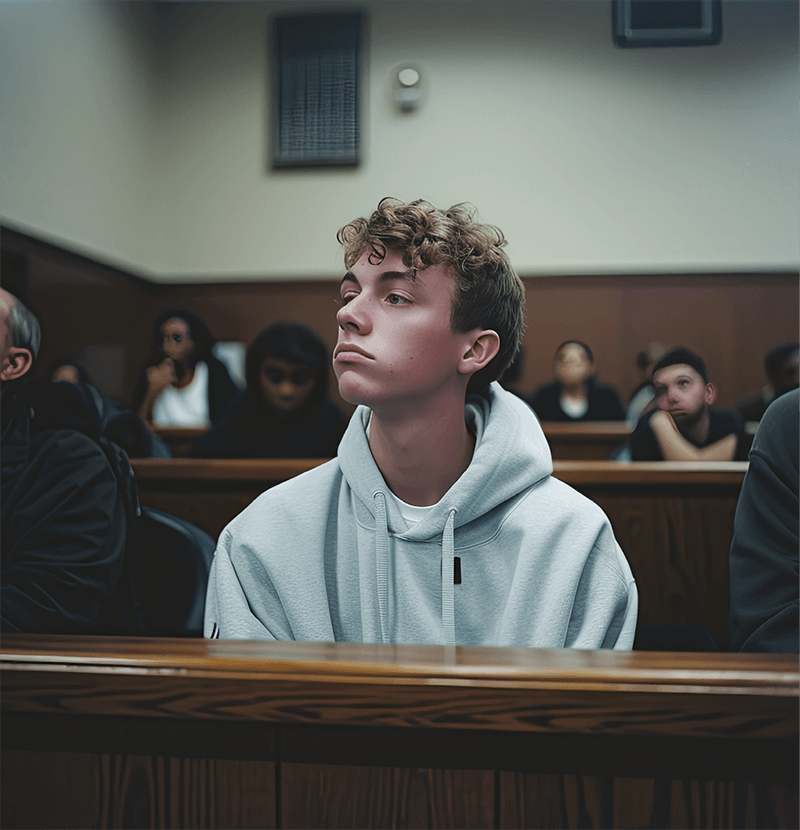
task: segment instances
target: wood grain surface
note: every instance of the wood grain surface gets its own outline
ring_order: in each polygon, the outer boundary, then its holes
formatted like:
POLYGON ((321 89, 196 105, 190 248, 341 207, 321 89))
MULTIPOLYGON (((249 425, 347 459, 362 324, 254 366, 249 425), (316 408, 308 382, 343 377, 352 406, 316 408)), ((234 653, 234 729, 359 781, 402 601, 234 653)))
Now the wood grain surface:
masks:
POLYGON ((4 635, 0 651, 3 795, 0 818, 2 827, 548 827, 797 827, 799 673, 797 655, 688 654, 200 640, 4 635))
POLYGON ((0 656, 3 711, 260 720, 271 722, 547 732, 715 736, 784 737, 796 733, 800 676, 794 656, 659 654, 629 652, 446 647, 129 638, 5 635, 0 656))

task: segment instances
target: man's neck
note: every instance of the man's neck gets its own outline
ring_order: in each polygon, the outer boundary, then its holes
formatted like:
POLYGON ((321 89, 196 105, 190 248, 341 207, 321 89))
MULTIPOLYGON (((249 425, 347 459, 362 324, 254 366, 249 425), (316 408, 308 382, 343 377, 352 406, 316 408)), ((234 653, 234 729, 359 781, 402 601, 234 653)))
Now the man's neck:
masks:
POLYGON ((399 498, 409 504, 423 506, 436 504, 470 465, 476 440, 466 429, 463 404, 459 406, 442 406, 433 410, 426 408, 417 415, 413 413, 397 419, 382 417, 373 412, 370 425, 369 444, 374 459, 390 489, 399 498))
POLYGON ((707 406, 702 411, 697 420, 691 423, 682 425, 679 430, 684 437, 697 447, 703 447, 707 443, 710 427, 710 412, 707 406))
POLYGON ((562 384, 561 389, 561 395, 569 399, 582 400, 586 398, 588 390, 587 384, 584 381, 583 383, 571 384, 562 384))

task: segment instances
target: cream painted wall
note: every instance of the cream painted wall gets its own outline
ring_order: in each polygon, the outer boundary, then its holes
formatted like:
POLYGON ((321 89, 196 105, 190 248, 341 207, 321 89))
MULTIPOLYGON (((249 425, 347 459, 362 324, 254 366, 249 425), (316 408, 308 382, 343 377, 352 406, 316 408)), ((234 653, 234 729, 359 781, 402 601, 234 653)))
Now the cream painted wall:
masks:
POLYGON ((334 233, 346 220, 371 210, 382 195, 429 199, 441 207, 467 199, 509 236, 509 253, 521 274, 774 269, 800 267, 800 173, 798 169, 798 10, 795 2, 726 0, 723 43, 712 48, 618 50, 611 43, 609 2, 602 0, 492 0, 376 0, 359 4, 368 11, 364 160, 356 170, 270 171, 268 163, 269 97, 268 22, 274 13, 335 5, 295 3, 141 3, 135 15, 102 3, 0 6, 3 55, 0 59, 0 215, 11 225, 131 266, 138 272, 164 281, 335 277, 341 267, 334 233), (403 61, 414 61, 424 70, 428 93, 418 113, 400 114, 390 98, 391 69, 403 61))
POLYGON ((37 236, 64 243, 105 260, 131 266, 149 266, 153 218, 149 208, 157 198, 151 164, 154 153, 150 143, 154 133, 154 87, 146 4, 128 4, 76 2, 1 2, 0 7, 0 215, 3 221, 37 236))

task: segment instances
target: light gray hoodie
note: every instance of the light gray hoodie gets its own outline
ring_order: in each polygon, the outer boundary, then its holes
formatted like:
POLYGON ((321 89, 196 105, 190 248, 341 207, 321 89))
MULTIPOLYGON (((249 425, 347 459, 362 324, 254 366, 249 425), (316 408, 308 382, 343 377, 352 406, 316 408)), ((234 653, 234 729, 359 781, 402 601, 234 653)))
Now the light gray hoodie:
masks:
POLYGON ((333 460, 266 491, 225 528, 219 539, 208 585, 204 633, 206 637, 286 640, 630 649, 633 644, 637 612, 637 589, 630 569, 601 508, 553 476, 550 450, 534 413, 523 401, 493 383, 480 395, 469 396, 464 416, 477 444, 469 467, 419 524, 408 526, 372 457, 366 432, 371 410, 357 408, 333 460), (460 557, 461 583, 454 585, 454 556, 460 557))

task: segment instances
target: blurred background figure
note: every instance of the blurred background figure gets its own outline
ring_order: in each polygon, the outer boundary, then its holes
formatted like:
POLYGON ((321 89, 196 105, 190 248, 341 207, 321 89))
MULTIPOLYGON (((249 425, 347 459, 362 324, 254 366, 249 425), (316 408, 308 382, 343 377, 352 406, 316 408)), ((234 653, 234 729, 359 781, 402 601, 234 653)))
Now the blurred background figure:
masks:
POLYGON ((599 384, 596 380, 593 352, 588 345, 579 340, 567 340, 556 349, 553 366, 554 382, 541 387, 535 392, 531 404, 540 421, 616 421, 624 419, 625 413, 617 390, 613 386, 599 384))
POLYGON ((640 378, 640 382, 631 395, 627 408, 625 418, 633 428, 643 412, 652 410, 656 407, 652 382, 652 368, 655 363, 667 350, 658 342, 650 342, 646 348, 637 353, 635 361, 640 378))
POLYGON ((780 345, 769 351, 764 359, 764 367, 768 382, 761 390, 749 394, 740 399, 735 406, 736 410, 740 412, 746 421, 759 421, 772 401, 789 391, 798 388, 799 384, 798 372, 800 364, 799 352, 800 343, 794 342, 780 345))
POLYGON ((89 374, 81 363, 70 358, 63 358, 52 363, 49 368, 46 378, 53 382, 88 383, 92 384, 89 374))
POLYGON ((192 313, 184 310, 170 310, 160 315, 153 329, 153 352, 134 392, 131 407, 146 424, 153 426, 207 427, 227 410, 237 391, 235 384, 224 364, 212 354, 214 340, 206 324, 192 313))
MULTIPOLYGON (((51 363, 43 379, 35 384, 38 388, 53 383, 67 383, 87 387, 81 392, 82 400, 90 404, 96 410, 99 431, 102 436, 120 446, 130 458, 171 457, 171 450, 164 440, 151 432, 139 416, 119 401, 101 394, 94 384, 84 366, 78 361, 71 358, 62 358, 51 363)), ((68 408, 73 397, 53 395, 48 398, 53 406, 62 405, 68 408)), ((64 410, 60 416, 67 419, 68 413, 64 410)))
POLYGON ((744 422, 740 414, 731 409, 712 409, 716 396, 716 388, 710 380, 707 364, 699 354, 683 346, 677 346, 664 353, 653 366, 652 378, 657 408, 642 415, 628 443, 633 461, 745 461, 752 440, 745 431, 744 422))
POLYGON ((335 456, 347 422, 343 412, 327 397, 330 357, 325 343, 311 328, 299 322, 283 321, 271 325, 260 332, 248 347, 245 364, 247 387, 236 398, 229 412, 213 424, 211 430, 196 440, 190 454, 197 457, 218 458, 330 458, 335 456))

